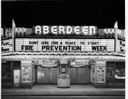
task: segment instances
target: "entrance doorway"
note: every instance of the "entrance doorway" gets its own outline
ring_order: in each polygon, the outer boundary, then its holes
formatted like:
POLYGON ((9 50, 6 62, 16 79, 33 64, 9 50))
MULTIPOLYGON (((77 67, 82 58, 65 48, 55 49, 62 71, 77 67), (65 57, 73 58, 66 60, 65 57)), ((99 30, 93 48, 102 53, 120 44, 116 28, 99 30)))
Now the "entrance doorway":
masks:
POLYGON ((36 83, 39 84, 57 84, 57 79, 58 71, 58 67, 43 67, 39 65, 39 66, 36 67, 36 83))
POLYGON ((73 84, 89 84, 90 80, 90 71, 88 67, 70 67, 70 74, 69 72, 70 76, 69 74, 70 78, 70 83, 73 84))
POLYGON ((89 66, 84 64, 84 66, 82 63, 82 66, 78 64, 77 66, 75 65, 68 64, 68 62, 66 63, 61 63, 61 61, 59 65, 58 63, 56 66, 49 67, 51 66, 36 65, 35 71, 36 79, 35 77, 36 83, 37 84, 55 84, 56 86, 57 82, 57 77, 61 74, 65 74, 69 75, 70 79, 70 84, 81 84, 85 85, 90 83, 90 71, 89 66))

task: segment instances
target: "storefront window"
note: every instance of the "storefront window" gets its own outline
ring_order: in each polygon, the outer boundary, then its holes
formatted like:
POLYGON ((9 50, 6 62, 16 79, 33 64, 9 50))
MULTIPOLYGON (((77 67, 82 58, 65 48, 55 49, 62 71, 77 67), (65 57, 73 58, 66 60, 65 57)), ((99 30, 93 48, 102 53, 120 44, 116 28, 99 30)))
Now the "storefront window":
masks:
POLYGON ((2 78, 11 78, 12 74, 11 76, 11 62, 5 62, 7 63, 2 63, 2 78))
POLYGON ((125 62, 118 62, 116 63, 115 74, 115 79, 125 79, 125 62))

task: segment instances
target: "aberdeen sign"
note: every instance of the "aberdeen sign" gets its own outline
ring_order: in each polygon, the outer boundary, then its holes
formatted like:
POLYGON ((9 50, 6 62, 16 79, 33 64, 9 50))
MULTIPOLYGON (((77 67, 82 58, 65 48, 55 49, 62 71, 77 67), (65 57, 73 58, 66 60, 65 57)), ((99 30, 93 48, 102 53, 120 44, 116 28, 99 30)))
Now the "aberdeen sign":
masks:
POLYGON ((94 26, 38 26, 40 25, 36 26, 35 27, 34 29, 36 34, 43 34, 41 33, 46 34, 51 33, 56 35, 59 34, 72 34, 73 33, 77 35, 81 34, 86 35, 92 35, 96 34, 96 27, 94 26))

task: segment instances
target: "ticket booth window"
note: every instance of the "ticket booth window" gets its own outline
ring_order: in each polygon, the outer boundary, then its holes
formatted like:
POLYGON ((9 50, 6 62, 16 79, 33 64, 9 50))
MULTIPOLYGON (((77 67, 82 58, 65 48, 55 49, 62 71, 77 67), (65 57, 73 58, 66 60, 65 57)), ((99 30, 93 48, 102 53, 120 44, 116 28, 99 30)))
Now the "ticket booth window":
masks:
POLYGON ((67 65, 66 64, 62 64, 61 63, 60 74, 67 74, 67 65))

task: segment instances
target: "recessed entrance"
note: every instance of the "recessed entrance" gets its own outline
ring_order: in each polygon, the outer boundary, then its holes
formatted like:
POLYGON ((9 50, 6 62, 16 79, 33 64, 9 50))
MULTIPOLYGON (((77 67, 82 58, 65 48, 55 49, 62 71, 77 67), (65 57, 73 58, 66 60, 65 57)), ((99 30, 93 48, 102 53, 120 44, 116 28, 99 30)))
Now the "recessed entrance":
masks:
POLYGON ((90 79, 90 73, 89 68, 85 67, 70 67, 70 74, 69 72, 70 76, 70 83, 73 84, 88 84, 90 79))
MULTIPOLYGON (((52 67, 44 67, 39 65, 37 66, 36 67, 36 73, 35 71, 36 75, 36 84, 57 84, 57 78, 59 74, 59 72, 60 66, 52 67)), ((82 84, 84 85, 89 84, 90 80, 90 68, 89 70, 88 66, 78 67, 73 67, 69 66, 67 70, 68 70, 67 73, 68 75, 69 73, 70 80, 70 84, 82 84)), ((62 72, 64 72, 65 69, 62 68, 62 72)))
POLYGON ((36 83, 39 84, 56 84, 57 82, 58 68, 56 67, 49 68, 47 67, 37 66, 36 71, 37 71, 36 74, 36 83))

